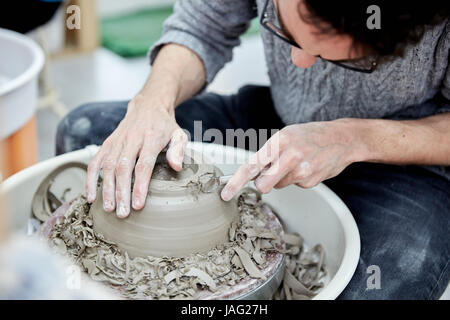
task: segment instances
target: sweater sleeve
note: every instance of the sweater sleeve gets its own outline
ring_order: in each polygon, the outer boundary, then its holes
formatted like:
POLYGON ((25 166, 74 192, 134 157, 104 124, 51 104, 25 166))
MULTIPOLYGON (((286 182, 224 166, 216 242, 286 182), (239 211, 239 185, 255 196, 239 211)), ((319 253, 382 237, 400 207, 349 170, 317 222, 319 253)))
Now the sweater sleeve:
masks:
POLYGON ((446 60, 447 60, 446 70, 441 86, 440 90, 440 94, 438 94, 438 102, 440 105, 439 113, 450 112, 450 62, 449 64, 450 58, 450 19, 448 19, 444 31, 443 36, 441 40, 443 49, 443 52, 447 52, 446 60))
POLYGON ((174 12, 164 23, 163 35, 149 51, 150 62, 153 63, 159 51, 164 44, 170 43, 174 43, 182 45, 194 51, 201 58, 206 70, 206 80, 207 84, 211 83, 217 73, 227 62, 231 61, 233 48, 240 44, 240 37, 248 28, 251 20, 257 15, 255 0, 179 0, 175 3, 174 12))
POLYGON ((429 100, 422 103, 422 108, 415 109, 413 116, 415 118, 420 118, 438 114, 450 112, 450 37, 450 18, 446 23, 441 36, 438 40, 435 51, 439 59, 437 60, 438 65, 445 69, 440 85, 439 89, 435 96, 429 100), (419 113, 423 110, 423 114, 419 113))
MULTIPOLYGON (((441 92, 439 99, 440 101, 441 107, 439 111, 439 113, 446 112, 450 112, 450 63, 447 67, 446 73, 442 83, 441 92)), ((450 55, 449 58, 450 60, 450 55)))

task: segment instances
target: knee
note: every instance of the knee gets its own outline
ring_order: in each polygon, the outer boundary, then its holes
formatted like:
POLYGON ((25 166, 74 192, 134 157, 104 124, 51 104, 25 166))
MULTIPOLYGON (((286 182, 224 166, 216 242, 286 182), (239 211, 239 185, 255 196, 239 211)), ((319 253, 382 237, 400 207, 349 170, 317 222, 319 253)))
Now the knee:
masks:
POLYGON ((89 136, 93 122, 92 118, 89 111, 95 108, 95 103, 91 103, 87 104, 84 104, 68 113, 58 124, 56 135, 56 155, 79 149, 76 145, 76 141, 84 139, 89 136))
POLYGON ((88 103, 80 106, 71 111, 59 122, 58 127, 58 133, 82 133, 83 129, 87 127, 87 126, 91 121, 91 110, 95 108, 98 105, 94 103, 88 103))

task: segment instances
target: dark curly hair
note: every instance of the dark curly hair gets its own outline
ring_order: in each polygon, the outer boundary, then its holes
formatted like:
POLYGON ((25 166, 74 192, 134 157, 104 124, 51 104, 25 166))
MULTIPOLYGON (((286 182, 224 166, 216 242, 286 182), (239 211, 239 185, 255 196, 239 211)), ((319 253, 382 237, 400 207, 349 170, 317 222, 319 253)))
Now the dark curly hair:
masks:
POLYGON ((427 26, 434 26, 449 18, 450 12, 450 1, 446 0, 442 1, 432 0, 425 1, 403 0, 345 0, 341 1, 331 0, 304 0, 299 3, 299 13, 305 21, 318 27, 321 34, 328 34, 333 33, 350 35, 354 40, 353 49, 367 51, 384 56, 391 55, 402 56, 405 46, 415 44, 422 38, 427 26), (381 16, 381 29, 368 29, 366 20, 371 16, 367 12, 367 8, 372 5, 376 5, 380 8, 381 16), (308 13, 300 9, 303 2, 306 6, 308 13))

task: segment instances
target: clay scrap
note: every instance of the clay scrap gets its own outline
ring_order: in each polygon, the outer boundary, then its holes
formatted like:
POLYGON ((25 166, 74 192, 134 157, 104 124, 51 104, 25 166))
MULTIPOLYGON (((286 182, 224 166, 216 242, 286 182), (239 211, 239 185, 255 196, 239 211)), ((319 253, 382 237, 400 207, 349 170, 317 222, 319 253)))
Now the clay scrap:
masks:
POLYGON ((70 167, 85 169, 86 165, 75 163, 66 164, 54 170, 40 185, 33 200, 33 213, 43 224, 41 230, 42 235, 49 239, 56 251, 67 256, 93 279, 114 288, 121 297, 132 299, 232 299, 255 289, 276 277, 275 287, 280 283, 284 265, 284 278, 273 299, 311 299, 323 288, 326 274, 323 248, 318 244, 309 251, 300 235, 285 233, 273 209, 261 200, 261 194, 256 190, 247 188, 230 202, 221 201, 218 190, 203 187, 222 174, 218 168, 203 159, 201 153, 191 152, 181 172, 175 172, 166 164, 164 154, 158 157, 150 185, 146 205, 142 211, 134 211, 125 219, 120 219, 113 213, 105 213, 102 206, 102 185, 100 180, 97 199, 91 206, 83 195, 70 202, 54 197, 50 191, 50 185, 59 173, 70 167))
POLYGON ((247 190, 238 199, 239 219, 231 224, 229 231, 229 241, 215 247, 207 253, 197 253, 182 257, 130 257, 127 252, 120 250, 116 244, 106 239, 93 230, 93 219, 90 213, 90 207, 83 195, 73 201, 68 209, 60 219, 56 219, 56 223, 50 234, 50 240, 57 251, 69 257, 85 271, 94 280, 103 282, 116 290, 122 297, 132 299, 195 299, 200 297, 202 292, 214 292, 222 286, 234 286, 247 277, 265 279, 260 269, 271 252, 284 252, 287 256, 286 270, 283 284, 275 295, 274 299, 311 299, 323 286, 323 278, 326 273, 323 263, 323 251, 321 246, 316 246, 310 251, 304 250, 302 238, 297 235, 284 235, 281 229, 275 230, 267 228, 267 215, 263 212, 272 209, 261 201, 257 192, 253 190, 247 190))

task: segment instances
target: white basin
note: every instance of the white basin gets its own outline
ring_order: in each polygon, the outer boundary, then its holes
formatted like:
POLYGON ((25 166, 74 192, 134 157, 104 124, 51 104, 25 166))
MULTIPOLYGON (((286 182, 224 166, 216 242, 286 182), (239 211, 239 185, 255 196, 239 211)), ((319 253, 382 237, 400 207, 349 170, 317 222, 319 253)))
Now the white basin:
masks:
POLYGON ((44 56, 40 47, 27 37, 19 33, 4 29, 0 29, 0 135, 1 140, 11 135, 24 125, 30 119, 34 113, 37 105, 38 89, 38 75, 44 63, 44 56))
MULTIPOLYGON (((305 238, 305 242, 310 246, 320 243, 325 247, 325 261, 329 274, 328 284, 314 299, 335 299, 344 289, 353 275, 358 263, 360 248, 360 238, 356 224, 349 210, 339 198, 329 189, 325 185, 321 184, 315 188, 307 190, 294 186, 272 192, 263 196, 264 201, 272 205, 281 218, 287 230, 291 232, 298 232, 305 238)), ((5 194, 9 205, 9 220, 14 231, 25 231, 31 212, 31 203, 32 197, 42 179, 53 169, 66 162, 77 161, 88 163, 99 148, 91 146, 86 149, 66 154, 40 163, 24 170, 6 180, 0 188, 0 193, 5 194)), ((247 158, 250 153, 239 149, 213 144, 190 143, 190 147, 203 152, 226 174, 233 173, 247 158)), ((83 190, 84 176, 77 170, 70 172, 73 190, 72 194, 83 190)), ((68 186, 60 186, 62 190, 68 186)))

